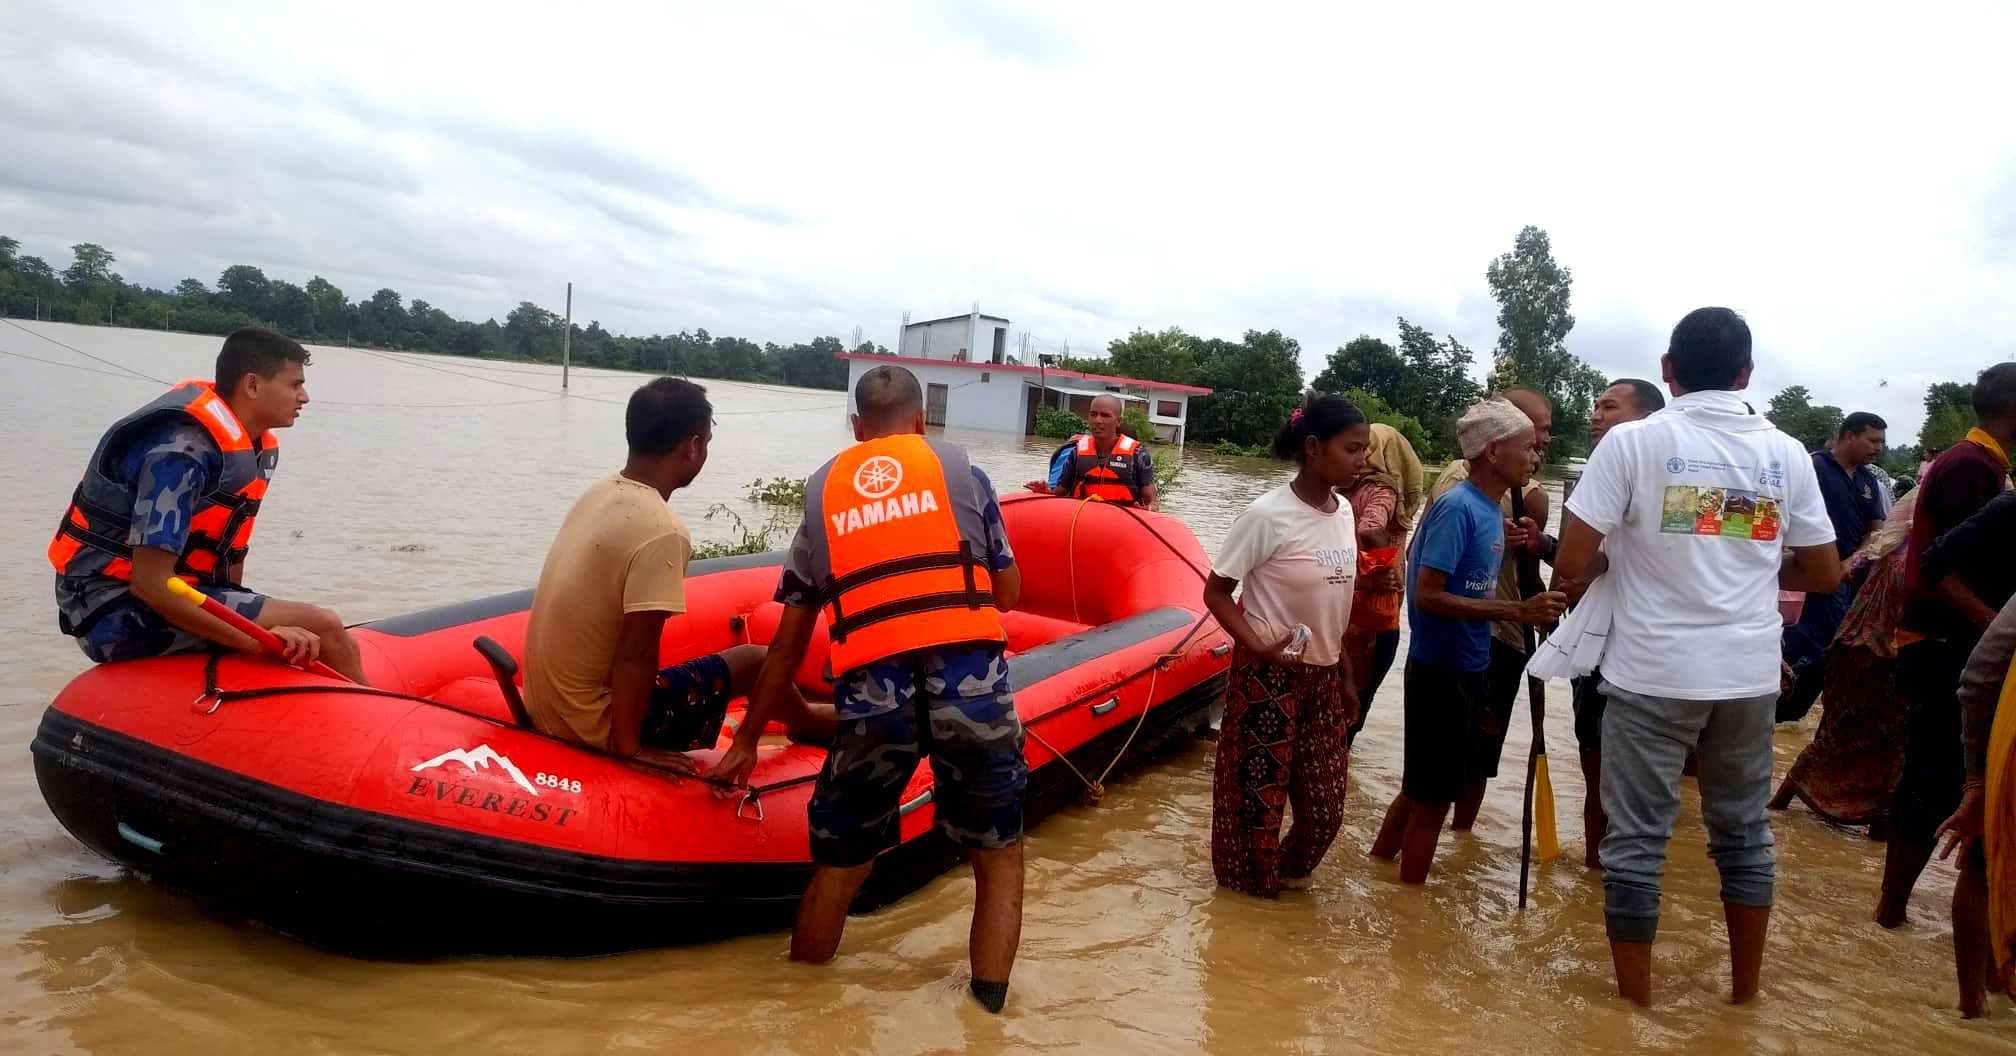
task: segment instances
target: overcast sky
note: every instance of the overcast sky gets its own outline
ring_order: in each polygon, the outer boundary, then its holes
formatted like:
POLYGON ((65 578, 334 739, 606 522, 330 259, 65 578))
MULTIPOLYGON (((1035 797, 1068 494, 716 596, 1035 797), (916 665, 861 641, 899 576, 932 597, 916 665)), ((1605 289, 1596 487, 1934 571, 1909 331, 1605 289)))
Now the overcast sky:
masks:
POLYGON ((2016 355, 2016 88, 2009 68, 2016 4, 1616 4, 1190 4, 1114 0, 723 4, 101 3, 0 0, 0 230, 60 268, 77 240, 108 245, 127 278, 163 286, 242 262, 298 283, 319 272, 359 300, 385 285, 471 318, 500 317, 522 299, 559 309, 563 282, 576 282, 576 317, 622 332, 710 331, 784 343, 854 329, 888 345, 901 318, 963 313, 974 301, 1045 345, 1092 351, 1134 328, 1176 325, 1214 337, 1276 327, 1302 342, 1306 371, 1359 332, 1392 338, 1396 314, 1463 340, 1486 359, 1497 332, 1483 270, 1526 223, 1542 226, 1575 276, 1573 349, 1606 373, 1655 375, 1665 333, 1684 311, 1711 302, 1743 310, 1757 335, 1759 395, 1802 382, 1825 402, 1885 413, 1899 442, 1915 439, 1922 387, 2016 355))

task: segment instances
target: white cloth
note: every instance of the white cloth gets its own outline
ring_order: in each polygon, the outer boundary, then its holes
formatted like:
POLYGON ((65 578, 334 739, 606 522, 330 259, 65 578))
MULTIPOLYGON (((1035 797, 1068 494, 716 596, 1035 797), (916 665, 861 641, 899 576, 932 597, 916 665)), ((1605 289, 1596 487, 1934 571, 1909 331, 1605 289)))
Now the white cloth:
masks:
POLYGON ((1781 618, 1777 605, 1777 580, 1785 549, 1828 545, 1835 538, 1810 457, 1796 440, 1777 430, 1732 391, 1688 393, 1645 420, 1615 426, 1596 448, 1567 508, 1609 539, 1609 572, 1617 599, 1602 661, 1604 679, 1632 693, 1690 700, 1725 700, 1776 694, 1779 684, 1781 618))
POLYGON ((1307 505, 1285 484, 1260 496, 1233 521, 1212 570, 1218 575, 1242 583, 1239 601, 1256 634, 1265 642, 1274 643, 1300 623, 1309 627, 1312 635, 1299 660, 1311 666, 1333 666, 1342 658, 1342 637, 1348 621, 1357 567, 1357 542, 1354 516, 1348 503, 1338 499, 1336 511, 1327 514, 1307 505))
POLYGON ((1543 680, 1586 676, 1601 664, 1611 630, 1617 601, 1616 577, 1605 575, 1597 578, 1552 634, 1538 644, 1533 657, 1526 666, 1526 676, 1543 680))

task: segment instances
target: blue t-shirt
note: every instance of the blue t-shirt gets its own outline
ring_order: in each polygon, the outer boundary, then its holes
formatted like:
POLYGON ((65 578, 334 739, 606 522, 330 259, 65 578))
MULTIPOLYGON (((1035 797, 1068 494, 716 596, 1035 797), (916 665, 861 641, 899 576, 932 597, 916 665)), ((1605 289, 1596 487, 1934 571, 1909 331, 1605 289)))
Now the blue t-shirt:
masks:
MULTIPOLYGON (((1499 503, 1488 498, 1467 479, 1433 502, 1415 533, 1408 562, 1413 569, 1431 568, 1446 575, 1445 591, 1453 595, 1481 599, 1491 596, 1495 589, 1504 549, 1503 518, 1499 503)), ((1454 620, 1417 609, 1415 591, 1409 587, 1407 598, 1410 633, 1409 659, 1434 666, 1467 672, 1483 671, 1490 663, 1490 620, 1454 620)))
POLYGON ((1859 466, 1852 475, 1843 469, 1830 451, 1823 450, 1812 454, 1816 475, 1829 517, 1835 531, 1837 549, 1841 558, 1846 559, 1857 550, 1867 535, 1869 522, 1883 520, 1887 513, 1882 497, 1883 486, 1869 466, 1859 466))

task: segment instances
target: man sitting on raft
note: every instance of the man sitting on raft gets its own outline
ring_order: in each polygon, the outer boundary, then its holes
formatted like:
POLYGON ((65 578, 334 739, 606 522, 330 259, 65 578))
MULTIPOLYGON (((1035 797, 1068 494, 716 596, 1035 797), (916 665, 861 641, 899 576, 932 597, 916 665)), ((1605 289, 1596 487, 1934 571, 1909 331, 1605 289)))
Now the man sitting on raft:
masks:
POLYGON ((1113 395, 1093 397, 1086 417, 1090 432, 1073 438, 1071 455, 1058 461, 1053 481, 1030 481, 1026 490, 1080 499, 1096 498, 1109 502, 1154 509, 1157 490, 1150 456, 1145 443, 1120 433, 1121 401, 1113 395))
MULTIPOLYGON (((550 547, 535 593, 526 634, 524 700, 536 727, 548 735, 629 757, 647 748, 669 753, 669 763, 691 770, 681 751, 710 746, 728 701, 748 693, 768 649, 746 644, 661 669, 660 642, 666 619, 685 610, 684 583, 692 542, 683 521, 667 504, 672 492, 693 482, 705 464, 711 437, 711 406, 701 387, 683 379, 660 378, 638 389, 629 400, 625 420, 629 454, 623 471, 595 482, 571 508, 550 547)), ((794 695, 785 703, 799 708, 777 716, 801 734, 830 734, 834 724, 832 705, 810 705, 794 695)))
POLYGON ((262 596, 241 586, 252 528, 278 461, 275 430, 292 426, 308 402, 304 368, 311 356, 299 343, 268 329, 247 327, 227 336, 216 360, 215 381, 187 380, 112 425, 100 439, 47 553, 54 567, 59 626, 97 663, 225 648, 256 653, 258 644, 218 618, 170 594, 167 582, 176 577, 268 630, 284 643, 290 662, 322 661, 355 682, 364 682, 359 649, 336 614, 311 605, 262 596))

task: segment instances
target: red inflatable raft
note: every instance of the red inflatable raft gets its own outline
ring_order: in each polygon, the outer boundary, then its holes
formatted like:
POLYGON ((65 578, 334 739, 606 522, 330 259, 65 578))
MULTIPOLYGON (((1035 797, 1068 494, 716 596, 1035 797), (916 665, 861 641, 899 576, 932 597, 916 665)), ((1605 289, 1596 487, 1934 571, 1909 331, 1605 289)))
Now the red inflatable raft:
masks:
MULTIPOLYGON (((809 873, 805 805, 824 750, 787 743, 765 748, 747 791, 724 796, 701 780, 671 778, 543 735, 518 724, 474 639, 488 636, 515 655, 523 643, 529 590, 367 624, 356 629, 374 689, 351 686, 250 656, 185 656, 94 667, 69 683, 47 712, 32 746, 39 787, 57 818, 84 843, 139 872, 315 943, 361 952, 408 955, 472 952, 583 954, 698 940, 786 924, 809 873)), ((1025 577, 1021 606, 1004 616, 1019 713, 1028 730, 1030 820, 1078 797, 1089 779, 1201 724, 1228 668, 1229 641, 1200 606, 1205 554, 1181 522, 1156 514, 1021 495, 1003 501, 1004 520, 1025 577)), ((782 611, 772 600, 781 554, 696 562, 686 591, 690 611, 667 622, 662 655, 670 661, 770 638, 782 611)), ((958 861, 958 850, 932 832, 931 769, 921 765, 903 799, 902 843, 882 856, 858 908, 872 908, 914 889, 958 861)), ((823 695, 824 623, 798 682, 823 695)), ((694 753, 704 770, 720 749, 694 753)))

